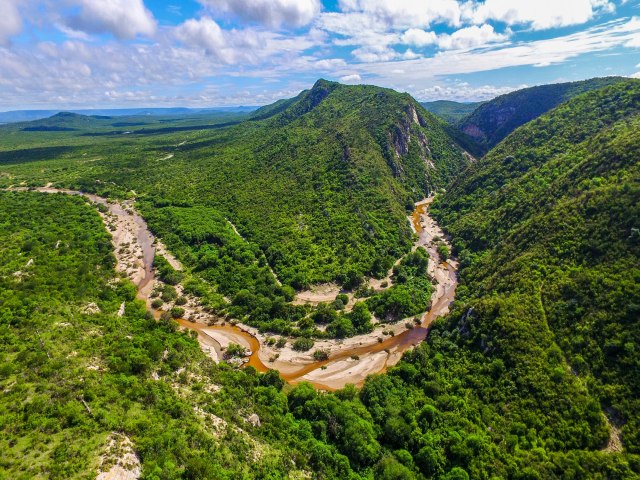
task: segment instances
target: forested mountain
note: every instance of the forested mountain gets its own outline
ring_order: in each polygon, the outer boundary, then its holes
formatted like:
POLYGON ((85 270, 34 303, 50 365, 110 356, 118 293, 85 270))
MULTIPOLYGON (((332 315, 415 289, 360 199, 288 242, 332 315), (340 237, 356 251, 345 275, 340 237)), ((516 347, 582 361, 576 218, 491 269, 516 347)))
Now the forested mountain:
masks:
POLYGON ((596 89, 622 81, 622 77, 605 77, 576 82, 543 85, 519 90, 497 97, 491 101, 485 102, 464 118, 458 120, 456 127, 465 136, 470 137, 478 146, 470 147, 479 157, 487 152, 518 127, 534 119, 562 103, 584 92, 596 89))
POLYGON ((505 141, 457 179, 437 203, 436 215, 451 235, 461 262, 461 286, 458 290, 455 312, 432 331, 424 353, 442 356, 440 375, 458 379, 477 404, 494 412, 482 420, 497 436, 500 429, 510 447, 527 451, 537 445, 549 450, 597 450, 606 447, 608 435, 603 411, 611 423, 621 429, 623 446, 630 452, 639 453, 640 386, 638 364, 640 286, 638 226, 640 222, 639 156, 640 152, 640 81, 629 80, 580 96, 512 133, 505 141))
MULTIPOLYGON (((310 90, 301 93, 298 97, 257 110, 251 120, 226 128, 185 128, 132 128, 127 132, 46 132, 41 141, 6 127, 0 160, 40 158, 44 148, 52 162, 36 165, 45 169, 47 178, 61 185, 121 197, 135 191, 142 208, 178 207, 184 210, 193 206, 211 207, 235 224, 242 235, 260 249, 283 283, 299 288, 325 281, 345 282, 347 278, 365 275, 382 276, 411 244, 412 235, 405 217, 412 204, 452 179, 468 163, 463 154, 444 131, 441 124, 408 95, 372 86, 347 86, 321 80, 310 90), (79 161, 83 156, 96 159, 91 162, 79 161)), ((36 181, 45 176, 37 169, 30 178, 36 181)))
POLYGON ((445 100, 436 100, 438 101, 425 102, 421 102, 421 104, 426 110, 439 116, 448 122, 454 124, 466 117, 479 107, 484 102, 465 102, 467 103, 445 100))

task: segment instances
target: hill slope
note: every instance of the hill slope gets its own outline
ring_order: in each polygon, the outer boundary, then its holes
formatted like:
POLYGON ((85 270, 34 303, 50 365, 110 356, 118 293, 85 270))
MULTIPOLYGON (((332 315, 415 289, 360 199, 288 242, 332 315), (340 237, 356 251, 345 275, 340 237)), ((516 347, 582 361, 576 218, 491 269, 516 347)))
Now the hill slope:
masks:
MULTIPOLYGON (((30 172, 26 178, 57 181, 64 185, 114 195, 125 195, 133 189, 142 204, 154 208, 161 206, 212 206, 234 223, 245 238, 259 247, 282 281, 298 288, 314 283, 333 280, 344 281, 347 275, 384 275, 391 265, 411 244, 411 232, 405 217, 408 208, 435 188, 443 186, 466 164, 466 160, 437 120, 408 95, 372 86, 346 86, 321 80, 297 97, 256 111, 251 121, 217 131, 199 131, 169 134, 133 130, 125 138, 95 137, 84 143, 80 133, 56 138, 57 148, 65 148, 63 156, 55 158, 57 165, 62 158, 99 157, 94 163, 75 162, 64 172, 54 168, 30 172)), ((36 152, 38 131, 31 137, 17 137, 14 144, 26 143, 36 152)), ((7 158, 28 157, 27 152, 4 152, 7 158)), ((15 168, 17 178, 26 173, 26 168, 15 168)))
POLYGON ((466 103, 444 100, 437 100, 439 101, 425 102, 421 102, 421 104, 426 110, 439 116, 448 122, 454 124, 471 114, 475 110, 485 102, 470 102, 466 103))
MULTIPOLYGON (((438 203, 436 214, 453 237, 462 265, 458 307, 450 326, 467 352, 481 352, 520 372, 518 376, 505 375, 520 384, 530 377, 531 387, 546 395, 558 395, 560 389, 583 385, 585 395, 608 412, 613 422, 622 425, 622 440, 628 451, 640 453, 640 378, 638 346, 639 338, 640 272, 640 190, 639 186, 640 124, 640 81, 628 80, 578 97, 521 128, 458 179, 438 203), (535 356, 545 362, 536 366, 535 356), (527 364, 528 374, 520 369, 527 364)), ((598 436, 586 436, 582 446, 598 447, 598 436)), ((530 394, 517 394, 522 400, 530 394)))
POLYGON ((458 128, 464 135, 471 137, 478 145, 476 154, 481 155, 487 152, 518 127, 534 119, 562 103, 582 93, 622 81, 622 77, 606 77, 576 82, 545 85, 528 88, 506 94, 484 103, 466 117, 460 120, 458 128))

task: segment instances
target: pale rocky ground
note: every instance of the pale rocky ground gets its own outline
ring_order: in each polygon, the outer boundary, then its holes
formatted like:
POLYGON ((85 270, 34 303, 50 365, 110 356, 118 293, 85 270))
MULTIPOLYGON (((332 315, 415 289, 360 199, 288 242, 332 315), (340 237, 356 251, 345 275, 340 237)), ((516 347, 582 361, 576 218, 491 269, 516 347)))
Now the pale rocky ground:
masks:
POLYGON ((100 472, 95 480, 135 480, 139 478, 141 474, 141 467, 140 462, 133 449, 133 445, 128 436, 113 432, 108 438, 106 448, 100 459, 100 472))

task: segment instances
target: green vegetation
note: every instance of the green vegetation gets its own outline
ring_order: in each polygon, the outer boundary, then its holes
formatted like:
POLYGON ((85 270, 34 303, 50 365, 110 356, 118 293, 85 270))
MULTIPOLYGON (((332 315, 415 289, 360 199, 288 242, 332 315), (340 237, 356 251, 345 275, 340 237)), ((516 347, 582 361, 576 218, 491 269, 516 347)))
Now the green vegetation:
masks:
POLYGON ((288 399, 280 390, 284 384, 275 371, 261 376, 252 369, 240 371, 209 361, 191 334, 177 332, 174 321, 156 321, 135 298, 136 288, 126 280, 114 278, 114 261, 110 239, 94 207, 86 204, 82 198, 63 195, 0 192, 0 387, 4 393, 0 398, 0 478, 96 478, 109 434, 116 431, 129 437, 141 462, 144 478, 156 479, 201 478, 238 479, 296 477, 312 470, 325 478, 342 478, 351 475, 348 460, 333 447, 314 438, 307 424, 287 415, 288 399), (263 428, 252 428, 245 419, 256 413, 263 422, 263 428), (124 300, 126 307, 123 318, 115 314, 124 300))
POLYGON ((445 100, 436 100, 438 101, 426 102, 422 102, 421 105, 428 111, 446 120, 448 123, 455 124, 474 112, 484 102, 470 102, 464 103, 445 100))
POLYGON ((518 90, 498 97, 482 104, 465 118, 459 119, 456 125, 457 133, 452 129, 448 131, 474 155, 481 156, 495 146, 517 128, 521 126, 580 94, 623 81, 623 77, 605 77, 576 82, 544 85, 518 90))
POLYGON ((375 313, 377 318, 385 322, 395 322, 411 316, 420 314, 428 310, 433 289, 427 273, 427 268, 429 256, 425 248, 420 248, 405 257, 393 270, 393 286, 381 293, 375 295, 367 301, 369 308, 375 313))
MULTIPOLYGON (((25 132, 14 126, 0 127, 0 164, 7 175, 0 177, 0 187, 23 181, 36 184, 46 181, 107 196, 134 197, 156 231, 172 249, 178 241, 165 238, 170 231, 186 244, 178 257, 197 261, 198 240, 170 223, 175 220, 188 230, 194 221, 212 218, 210 229, 217 231, 227 229, 220 221, 226 217, 234 223, 263 268, 268 262, 284 285, 299 289, 316 283, 335 280, 353 289, 364 275, 381 277, 412 244, 412 235, 405 219, 408 207, 437 187, 444 186, 467 163, 460 151, 453 145, 439 122, 408 95, 372 86, 346 86, 320 80, 313 88, 279 106, 257 110, 250 121, 219 128, 184 131, 155 131, 134 128, 129 135, 102 135, 88 122, 84 130, 68 132, 25 132)), ((223 279, 207 279, 216 284, 223 279)))
MULTIPOLYGON (((422 248, 406 255, 393 272, 393 287, 366 297, 346 313, 344 296, 313 310, 289 304, 295 288, 331 279, 358 290, 365 275, 383 276, 412 243, 404 215, 412 200, 453 179, 431 208, 452 239, 453 253, 439 247, 442 258, 453 254, 460 260, 459 285, 449 316, 434 323, 427 338, 385 374, 368 377, 363 388, 321 393, 305 382, 284 391, 279 374, 212 364, 192 336, 178 331, 169 311, 157 322, 135 298, 135 287, 114 276, 110 241, 94 208, 75 196, 0 192, 0 444, 0 478, 95 478, 101 451, 111 431, 128 435, 142 463, 144 478, 260 478, 437 479, 638 478, 640 474, 640 314, 640 136, 640 81, 615 81, 613 85, 579 95, 514 131, 491 152, 454 179, 463 161, 440 125, 407 96, 371 87, 343 87, 323 81, 298 97, 257 111, 250 121, 235 126, 191 132, 187 145, 175 150, 183 133, 94 138, 90 144, 76 131, 8 132, 0 138, 0 184, 55 182, 118 197, 135 197, 151 227, 187 267, 178 273, 160 256, 155 267, 170 284, 180 275, 187 295, 197 295, 205 307, 284 335, 297 334, 292 346, 322 360, 329 352, 314 349, 314 338, 330 335, 341 338, 371 330, 371 311, 386 321, 409 319, 426 309, 433 288, 426 274, 428 257, 422 248), (428 139, 434 170, 426 167, 420 134, 428 139), (606 447, 616 437, 612 425, 619 429, 623 451, 606 447), (160 161, 160 150, 171 147, 175 158, 160 161), (125 316, 115 314, 124 300, 125 316)), ((177 289, 169 284, 156 293, 157 300, 179 310, 177 289)), ((243 356, 243 347, 229 345, 226 355, 243 356)), ((282 349, 287 340, 282 336, 269 342, 282 349)))

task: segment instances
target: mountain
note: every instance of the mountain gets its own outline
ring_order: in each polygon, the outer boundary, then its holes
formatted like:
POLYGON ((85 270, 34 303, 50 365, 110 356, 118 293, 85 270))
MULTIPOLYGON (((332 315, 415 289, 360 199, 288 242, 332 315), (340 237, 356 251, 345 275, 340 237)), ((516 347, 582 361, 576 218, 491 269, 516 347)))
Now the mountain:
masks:
MULTIPOLYGON (((481 435, 496 443, 501 436, 522 453, 536 444, 550 452, 581 451, 571 454, 598 464, 599 450, 616 443, 618 428, 625 451, 640 454, 640 352, 632 346, 640 343, 640 233, 640 163, 640 81, 628 80, 578 96, 513 132, 501 144, 457 178, 435 205, 434 213, 452 237, 461 265, 459 286, 453 315, 433 329, 422 355, 434 360, 440 355, 438 378, 456 378, 461 384, 460 396, 473 396, 472 407, 488 411, 472 423, 492 432, 481 435)), ((549 466, 534 467, 544 477, 550 476, 549 466)), ((587 467, 580 476, 592 476, 587 467)))
POLYGON ((478 146, 474 153, 480 156, 496 145, 518 127, 536 118, 562 103, 584 92, 592 90, 623 81, 623 77, 605 77, 576 82, 545 85, 518 90, 495 98, 478 106, 474 111, 464 118, 459 120, 458 129, 463 135, 471 138, 478 146))
POLYGON ((421 105, 428 111, 439 116, 448 122, 454 124, 466 117, 485 102, 459 102, 444 100, 437 100, 439 101, 421 102, 421 105))
POLYGON ((19 177, 30 183, 42 178, 61 186, 123 198, 133 197, 152 228, 185 263, 208 280, 218 293, 209 306, 219 315, 232 314, 261 329, 290 334, 305 313, 304 309, 279 309, 272 306, 292 299, 294 289, 305 289, 314 284, 335 282, 351 289, 357 287, 367 275, 383 279, 396 260, 408 252, 415 241, 407 217, 416 201, 447 185, 469 162, 445 131, 441 120, 428 113, 409 95, 373 86, 348 86, 322 80, 293 99, 260 109, 249 119, 231 124, 181 128, 170 122, 157 129, 142 128, 116 132, 89 129, 59 133, 16 131, 6 125, 0 140, 7 150, 0 152, 0 165, 12 165, 11 177, 0 177, 0 185, 19 177))
MULTIPOLYGON (((180 331, 167 312, 156 321, 128 281, 117 277, 110 238, 94 206, 75 196, 0 191, 0 433, 0 477, 95 478, 98 469, 109 469, 127 449, 135 453, 145 478, 211 478, 486 479, 632 479, 640 476, 640 232, 640 80, 627 80, 580 94, 514 130, 484 157, 470 164, 442 124, 408 95, 372 86, 346 86, 322 80, 296 97, 264 108, 240 123, 178 131, 172 120, 163 131, 133 130, 127 135, 99 136, 85 119, 62 115, 54 124, 79 130, 55 133, 4 126, 0 138, 0 186, 52 183, 121 199, 133 199, 150 226, 185 265, 184 293, 197 292, 198 309, 232 320, 255 320, 271 332, 307 320, 308 307, 288 304, 293 287, 330 279, 343 281, 365 273, 379 275, 412 244, 405 215, 414 200, 438 190, 431 212, 449 234, 460 264, 458 289, 449 316, 434 323, 426 339, 384 374, 370 376, 362 387, 322 393, 306 382, 286 388, 277 373, 213 363, 190 335, 180 331), (224 313, 215 302, 231 305, 224 313), (285 283, 279 286, 268 267, 285 283)), ((177 275, 159 260, 159 274, 177 275)))
POLYGON ((282 281, 297 288, 320 282, 335 281, 344 282, 347 275, 384 275, 393 262, 412 244, 412 233, 405 218, 413 203, 446 184, 467 164, 466 158, 445 132, 440 122, 408 95, 372 86, 348 86, 319 79, 313 87, 294 98, 257 110, 249 121, 216 130, 201 130, 196 141, 188 141, 187 132, 171 132, 171 123, 163 130, 131 130, 130 135, 104 139, 88 147, 83 139, 78 146, 68 145, 75 157, 92 154, 103 157, 91 165, 75 165, 73 186, 89 190, 102 189, 111 184, 110 193, 134 191, 140 193, 142 205, 186 205, 211 207, 231 219, 245 238, 259 246, 282 281), (132 138, 149 153, 142 156, 129 156, 132 138), (172 161, 158 162, 167 152, 171 152, 172 161))

